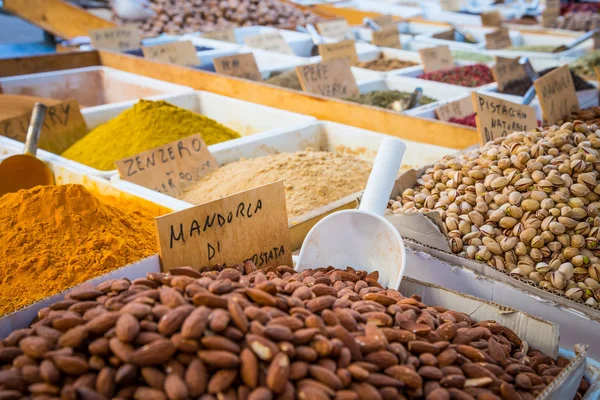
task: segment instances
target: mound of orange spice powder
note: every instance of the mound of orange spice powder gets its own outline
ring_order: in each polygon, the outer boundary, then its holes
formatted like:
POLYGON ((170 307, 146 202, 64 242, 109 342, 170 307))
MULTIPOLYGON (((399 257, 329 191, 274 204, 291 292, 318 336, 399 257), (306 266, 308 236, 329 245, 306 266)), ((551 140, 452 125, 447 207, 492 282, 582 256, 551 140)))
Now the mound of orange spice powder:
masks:
POLYGON ((137 212, 112 206, 113 199, 102 200, 91 194, 83 185, 41 186, 4 195, 0 199, 0 317, 81 283, 151 255, 157 252, 154 223, 148 212, 137 212))

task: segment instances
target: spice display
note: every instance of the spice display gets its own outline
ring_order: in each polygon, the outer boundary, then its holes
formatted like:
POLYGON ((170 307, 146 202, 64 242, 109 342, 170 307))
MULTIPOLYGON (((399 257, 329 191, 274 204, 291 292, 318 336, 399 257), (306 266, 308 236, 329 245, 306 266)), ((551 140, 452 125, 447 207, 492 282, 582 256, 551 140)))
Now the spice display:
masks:
POLYGON ((97 127, 65 151, 62 156, 100 170, 110 170, 115 169, 115 161, 140 153, 197 133, 201 135, 208 146, 217 143, 241 137, 238 133, 205 116, 175 106, 163 101, 156 101, 140 100, 137 104, 106 123, 97 127))
MULTIPOLYGON (((383 90, 381 91, 375 91, 346 98, 345 100, 362 104, 389 109, 392 109, 395 102, 407 103, 412 95, 412 92, 402 92, 395 90, 383 90)), ((429 104, 437 100, 424 95, 422 95, 420 99, 419 105, 429 104)))
MULTIPOLYGON (((139 28, 146 37, 154 37, 163 34, 179 34, 206 31, 221 30, 235 27, 261 25, 288 28, 317 22, 322 19, 317 15, 309 11, 305 11, 286 2, 275 0, 260 0, 212 1, 196 1, 184 2, 176 0, 149 0, 156 15, 140 24, 139 28)), ((113 19, 119 23, 125 23, 114 14, 113 19)))
POLYGON ((360 62, 356 65, 356 67, 368 69, 378 71, 388 71, 419 65, 415 62, 402 60, 394 58, 387 58, 382 54, 377 59, 368 61, 360 62))
POLYGON ((55 186, 41 186, 0 196, 0 225, 2 229, 2 245, 0 251, 0 315, 4 315, 66 289, 156 253, 153 219, 118 209, 101 201, 80 185, 59 185, 55 186))
POLYGON ((476 127, 476 114, 472 114, 461 118, 453 117, 451 117, 448 121, 448 122, 462 125, 472 127, 476 127))
POLYGON ((600 51, 594 51, 589 53, 588 53, 570 64, 571 70, 577 74, 587 79, 597 80, 597 79, 594 67, 600 66, 600 51))
POLYGON ((467 87, 477 87, 494 82, 494 79, 490 68, 482 64, 456 67, 449 69, 431 72, 422 74, 418 78, 467 87))
MULTIPOLYGON (((498 92, 502 93, 520 96, 524 96, 527 91, 532 85, 533 83, 529 77, 523 77, 525 78, 518 79, 508 82, 504 88, 498 92)), ((576 91, 595 89, 595 87, 582 78, 576 74, 571 70, 571 74, 574 84, 576 91)), ((557 68, 549 68, 539 72, 539 76, 543 76, 557 68)))
POLYGON ((391 201, 391 211, 396 214, 433 211, 440 213, 452 251, 464 257, 481 261, 497 269, 596 308, 600 299, 600 211, 600 186, 598 182, 600 174, 595 167, 600 156, 600 140, 596 134, 598 126, 575 122, 528 132, 517 132, 493 142, 488 142, 485 147, 456 156, 447 156, 426 170, 414 189, 406 189, 402 195, 391 201))
POLYGON ((293 71, 284 72, 272 75, 270 78, 265 81, 266 83, 286 88, 302 91, 302 87, 296 71, 292 70, 293 71))
POLYGON ((559 46, 555 45, 524 45, 522 46, 513 46, 503 49, 504 50, 514 51, 533 52, 541 52, 550 53, 559 46))
POLYGON ((293 218, 364 189, 372 167, 371 163, 353 156, 323 151, 312 151, 308 150, 294 153, 284 153, 241 160, 227 164, 204 177, 194 185, 186 189, 180 198, 185 201, 196 204, 200 204, 218 199, 236 193, 280 180, 284 180, 288 217, 293 218))
POLYGON ((593 12, 571 12, 564 15, 560 18, 550 22, 549 27, 560 29, 579 31, 589 31, 595 29, 600 28, 600 14, 593 12))
POLYGON ((489 62, 493 62, 495 57, 487 55, 483 53, 479 53, 461 50, 453 50, 451 52, 454 59, 459 60, 470 61, 482 63, 489 62))
MULTIPOLYGON (((570 362, 565 358, 554 359, 531 348, 510 329, 492 321, 474 321, 469 315, 439 306, 428 307, 417 294, 407 298, 396 290, 383 288, 377 283, 378 273, 327 268, 297 272, 288 265, 259 270, 250 262, 228 268, 199 272, 188 267, 172 269, 170 274, 154 273, 132 282, 126 279, 107 281, 95 287, 73 291, 62 301, 40 311, 38 320, 28 329, 17 330, 1 342, 0 377, 5 398, 17 398, 33 394, 88 399, 185 399, 189 398, 298 399, 475 399, 532 399, 542 392, 570 362)), ((579 389, 582 394, 589 388, 587 381, 582 380, 579 389)))

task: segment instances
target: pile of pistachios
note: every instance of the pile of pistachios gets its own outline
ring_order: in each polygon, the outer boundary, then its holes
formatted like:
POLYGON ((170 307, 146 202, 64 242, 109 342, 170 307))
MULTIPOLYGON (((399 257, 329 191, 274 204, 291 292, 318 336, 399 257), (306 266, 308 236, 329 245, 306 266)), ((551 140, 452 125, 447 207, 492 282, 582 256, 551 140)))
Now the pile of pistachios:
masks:
POLYGON ((600 300, 600 183, 600 131, 598 126, 577 121, 528 132, 517 132, 488 143, 484 147, 459 155, 450 155, 425 170, 414 188, 409 188, 389 203, 389 213, 397 214, 436 211, 441 215, 452 252, 464 257, 480 261, 514 276, 593 307, 598 307, 600 300))

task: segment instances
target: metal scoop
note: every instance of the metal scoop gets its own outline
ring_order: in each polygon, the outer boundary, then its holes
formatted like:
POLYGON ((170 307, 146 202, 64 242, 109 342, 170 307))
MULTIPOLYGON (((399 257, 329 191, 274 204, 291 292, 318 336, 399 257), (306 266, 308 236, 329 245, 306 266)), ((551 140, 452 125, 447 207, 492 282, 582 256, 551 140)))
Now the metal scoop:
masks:
POLYGON ((423 92, 422 88, 416 87, 412 93, 409 99, 403 101, 397 100, 390 104, 389 108, 393 110, 398 112, 402 112, 413 108, 419 105, 423 92))
POLYGON ((457 33, 463 36, 466 43, 477 44, 480 42, 470 33, 463 29, 459 27, 455 24, 451 22, 447 22, 448 25, 452 27, 457 33))
POLYGON ((28 129, 26 138, 24 154, 15 155, 3 160, 0 164, 0 196, 23 189, 28 189, 40 185, 54 185, 54 180, 53 173, 45 163, 35 157, 37 146, 47 107, 40 103, 35 103, 32 115, 28 129))
POLYGON ((531 80, 532 84, 528 90, 525 94, 523 99, 522 104, 527 105, 531 104, 536 95, 535 87, 533 83, 538 79, 539 79, 539 75, 533 68, 528 57, 523 57, 519 59, 519 64, 522 65, 525 71, 531 80))
POLYGON ((317 56, 319 55, 319 51, 318 47, 319 45, 324 43, 324 41, 322 37, 319 33, 316 28, 313 24, 307 24, 305 29, 306 31, 310 36, 313 43, 313 45, 311 49, 311 56, 317 56))
POLYGON ((370 272, 379 271, 379 282, 383 287, 398 288, 404 273, 406 260, 405 246, 397 229, 383 217, 402 159, 406 146, 398 139, 387 137, 382 140, 359 209, 338 211, 322 219, 310 230, 303 243, 296 267, 298 271, 310 268, 333 266, 337 268, 344 268, 348 266, 370 272))
POLYGON ((569 50, 573 49, 594 36, 594 35, 600 31, 599 29, 594 29, 582 35, 569 44, 567 45, 562 45, 552 50, 552 53, 558 53, 569 50))

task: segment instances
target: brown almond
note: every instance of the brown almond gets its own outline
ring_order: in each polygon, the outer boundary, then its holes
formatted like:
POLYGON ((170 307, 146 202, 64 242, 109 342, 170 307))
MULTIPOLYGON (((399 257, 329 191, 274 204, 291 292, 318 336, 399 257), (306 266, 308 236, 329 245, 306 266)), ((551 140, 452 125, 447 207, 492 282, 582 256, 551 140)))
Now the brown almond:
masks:
POLYGON ((177 374, 172 373, 166 376, 164 384, 164 390, 170 400, 184 400, 188 398, 188 389, 183 379, 177 374))
POLYGON ((419 368, 418 373, 423 377, 427 379, 432 380, 438 381, 442 379, 443 378, 443 374, 440 369, 434 366, 423 366, 419 368))
POLYGON ((227 301, 226 299, 208 292, 204 292, 202 293, 198 293, 193 296, 193 301, 194 305, 199 306, 205 306, 212 309, 219 308, 227 309, 227 301))
POLYGON ((116 387, 115 382, 115 377, 116 373, 114 369, 110 367, 103 367, 99 372, 96 379, 95 384, 95 389, 98 393, 106 398, 112 398, 115 392, 116 387))
POLYGON ((136 389, 133 396, 135 400, 167 400, 167 398, 163 391, 153 388, 145 387, 141 386, 136 389))
POLYGON ((383 327, 381 329, 383 333, 386 337, 389 342, 399 342, 406 345, 409 341, 416 340, 416 334, 407 330, 392 328, 387 328, 383 327))
POLYGON ((405 383, 409 388, 414 389, 420 389, 423 383, 422 378, 417 372, 407 366, 399 365, 398 365, 387 368, 385 371, 386 374, 391 376, 405 383))
POLYGON ((235 380, 237 376, 237 370, 223 369, 224 370, 219 370, 215 373, 214 373, 209 381, 207 388, 208 393, 214 393, 212 394, 221 393, 227 391, 231 386, 235 380))
POLYGON ((286 353, 280 351, 273 359, 267 371, 266 380, 267 386, 272 392, 277 394, 282 393, 285 388, 285 386, 289 379, 290 367, 290 362, 288 357, 286 353))
POLYGON ((131 345, 123 342, 115 337, 109 340, 109 345, 110 349, 115 356, 119 358, 122 362, 126 363, 129 362, 129 359, 134 351, 134 347, 131 345))
POLYGON ((116 323, 115 333, 118 339, 125 343, 131 342, 134 340, 139 332, 140 328, 137 318, 130 314, 126 313, 122 313, 118 319, 116 323))
POLYGON ((500 386, 500 392, 503 400, 521 400, 521 397, 517 391, 514 387, 514 386, 506 382, 502 382, 500 386))
POLYGON ((158 325, 158 333, 165 335, 171 335, 177 331, 181 328, 185 320, 195 308, 189 304, 185 304, 177 307, 169 311, 163 316, 160 319, 158 325))
POLYGON ((244 333, 248 332, 249 323, 248 319, 244 313, 242 308, 232 297, 228 301, 228 310, 230 314, 231 318, 234 324, 244 333))
POLYGON ((59 370, 70 375, 80 375, 88 371, 88 364, 82 357, 61 355, 53 357, 54 363, 59 370))
POLYGON ((216 309, 211 312, 208 319, 210 329, 214 332, 221 332, 225 330, 229 324, 230 318, 228 311, 221 309, 216 309))
POLYGON ((213 350, 222 350, 238 354, 240 353, 241 349, 239 345, 231 340, 222 336, 214 335, 212 336, 205 336, 201 339, 201 343, 206 349, 213 350))
POLYGON ((205 330, 208 323, 208 318, 211 312, 209 308, 201 306, 192 311, 185 319, 182 325, 181 330, 182 337, 189 339, 196 339, 200 338, 203 334, 205 330))
POLYGON ((336 297, 328 295, 317 297, 306 302, 306 307, 310 312, 314 313, 318 313, 324 310, 330 308, 334 304, 337 299, 336 297))
POLYGON ((411 353, 418 354, 427 353, 431 354, 436 355, 440 352, 440 349, 433 344, 423 341, 410 341, 408 344, 408 349, 411 353))
POLYGON ((205 392, 207 386, 208 380, 208 374, 206 368, 201 360, 195 358, 188 366, 185 373, 184 378, 186 384, 188 389, 189 395, 194 398, 199 396, 205 392))
POLYGON ((61 335, 58 341, 58 347, 68 347, 75 348, 82 344, 88 337, 89 333, 86 327, 82 325, 72 328, 61 335))
POLYGON ((504 367, 508 364, 508 360, 506 352, 503 346, 493 338, 488 339, 488 352, 491 357, 500 365, 504 367))
POLYGON ((19 346, 23 353, 28 356, 35 359, 42 358, 50 349, 49 343, 44 338, 37 336, 30 336, 24 338, 19 342, 19 346))
POLYGON ((402 321, 399 326, 403 329, 413 333, 419 336, 424 336, 433 330, 427 325, 418 323, 411 321, 402 321))
POLYGON ((336 374, 328 369, 324 367, 317 365, 310 365, 309 368, 309 372, 312 377, 335 390, 342 390, 342 384, 340 380, 336 374))
POLYGON ((174 344, 168 339, 158 339, 134 351, 129 358, 129 362, 138 366, 149 366, 162 364, 169 360, 172 357, 176 350, 174 344))
POLYGON ((246 337, 246 341, 249 347, 261 360, 266 361, 271 361, 275 355, 280 351, 277 345, 265 337, 254 334, 247 334, 246 337))
POLYGON ((60 372, 53 362, 49 360, 43 360, 40 365, 40 375, 43 380, 49 383, 55 383, 59 381, 60 377, 60 372))
POLYGON ((450 400, 451 398, 450 394, 448 390, 440 387, 432 391, 427 397, 428 400, 450 400))
POLYGON ((251 300, 260 305, 265 306, 269 306, 273 307, 277 304, 275 297, 264 291, 259 289, 251 288, 246 289, 246 293, 251 300))
POLYGON ((465 377, 461 375, 450 375, 446 376, 440 380, 440 384, 444 387, 449 388, 463 388, 466 381, 465 377))
POLYGON ((202 350, 198 352, 199 358, 206 364, 212 367, 217 368, 234 368, 240 365, 240 360, 239 356, 233 353, 227 351, 219 350, 202 350))
POLYGON ((164 386, 164 382, 166 377, 165 373, 156 368, 152 367, 142 367, 141 370, 141 375, 147 385, 155 389, 163 390, 164 386))
POLYGON ((258 360, 254 352, 248 348, 244 348, 240 354, 240 366, 241 378, 245 385, 252 389, 256 388, 258 381, 258 377, 259 369, 258 360))
POLYGON ((151 305, 145 304, 138 302, 130 302, 121 309, 121 313, 127 313, 133 315, 136 319, 141 319, 145 318, 151 311, 151 305))
POLYGON ((463 355, 473 362, 484 362, 486 359, 485 354, 480 350, 468 345, 458 345, 457 349, 458 353, 463 355))
POLYGON ((99 334, 103 334, 113 327, 114 327, 117 321, 121 314, 115 311, 116 312, 105 312, 99 315, 87 322, 85 326, 90 333, 99 334))

